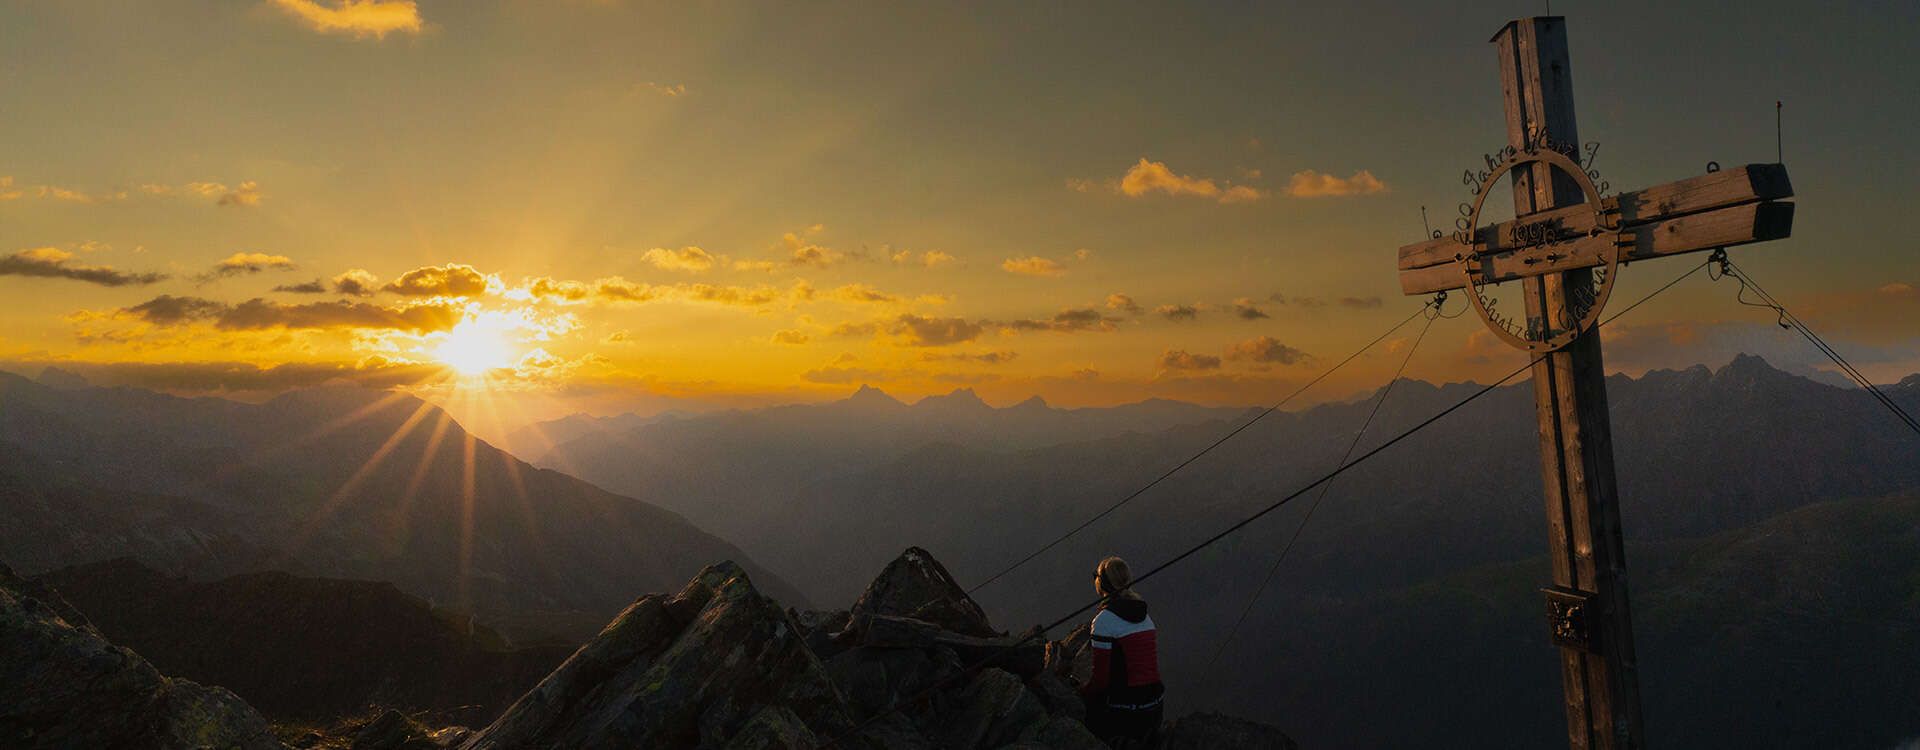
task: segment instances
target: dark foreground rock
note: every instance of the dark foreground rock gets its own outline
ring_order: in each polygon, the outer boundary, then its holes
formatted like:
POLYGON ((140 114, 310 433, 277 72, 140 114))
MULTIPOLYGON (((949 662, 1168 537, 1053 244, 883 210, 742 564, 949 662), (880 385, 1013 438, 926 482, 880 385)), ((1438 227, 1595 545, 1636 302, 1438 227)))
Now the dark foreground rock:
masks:
POLYGON ((59 596, 16 577, 10 568, 0 565, 0 748, 281 748, 263 717, 229 691, 166 677, 135 653, 107 642, 59 596))
MULTIPOLYGON (((984 614, 928 552, 910 548, 882 573, 850 611, 789 612, 755 589, 744 572, 729 562, 710 567, 675 596, 651 595, 638 600, 489 727, 462 744, 464 749, 671 747, 722 750, 797 750, 824 747, 947 750, 1098 750, 1107 747, 1083 725, 1084 711, 1071 683, 1071 660, 1086 661, 1084 638, 1051 644, 1035 632, 1015 637, 994 630, 984 614)), ((1166 747, 1291 748, 1291 742, 1275 728, 1228 717, 1196 715, 1179 720, 1165 731, 1166 747)))
POLYGON ((725 747, 736 738, 770 748, 797 742, 810 747, 821 733, 840 734, 853 728, 844 701, 779 603, 756 591, 739 565, 724 563, 707 568, 674 597, 651 595, 638 600, 504 714, 462 746, 474 750, 500 748, 725 747))

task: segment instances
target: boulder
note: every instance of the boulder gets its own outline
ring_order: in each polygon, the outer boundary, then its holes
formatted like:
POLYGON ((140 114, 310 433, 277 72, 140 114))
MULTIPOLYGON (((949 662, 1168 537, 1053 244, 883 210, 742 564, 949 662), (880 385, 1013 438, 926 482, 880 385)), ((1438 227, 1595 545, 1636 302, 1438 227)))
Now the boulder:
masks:
POLYGON ((948 631, 933 623, 914 618, 882 615, 860 615, 852 627, 858 633, 859 645, 871 648, 951 648, 968 667, 997 666, 1025 677, 1039 673, 1045 666, 1046 641, 1035 634, 1023 637, 998 635, 990 637, 966 635, 948 631))
POLYGON ((1163 750, 1199 750, 1228 747, 1252 750, 1297 750, 1298 745, 1280 730, 1274 727, 1223 714, 1203 712, 1186 715, 1175 721, 1164 732, 1163 750))
POLYGON ((399 711, 388 709, 364 726, 353 738, 351 750, 438 750, 440 746, 433 741, 427 728, 399 711))
POLYGON ((841 695, 804 642, 802 633, 780 605, 757 591, 739 566, 729 562, 708 567, 674 597, 647 596, 634 604, 488 727, 475 734, 462 747, 471 750, 531 747, 660 747, 721 748, 747 734, 743 742, 764 742, 767 748, 801 735, 795 724, 817 737, 836 737, 854 728, 841 695))
POLYGON ((0 746, 11 748, 124 747, 157 748, 281 748, 261 715, 227 690, 168 678, 135 653, 109 643, 56 594, 18 578, 8 567, 0 564, 0 746))
POLYGON ((1050 719, 1039 698, 1029 691, 1018 677, 1004 670, 988 668, 980 671, 958 698, 958 707, 943 722, 937 732, 941 747, 956 750, 991 750, 1022 739, 1032 739, 1050 719))
POLYGON ((1055 716, 1031 731, 1030 738, 1025 741, 1053 750, 1109 750, 1109 746, 1094 735, 1080 719, 1061 716, 1055 716))
POLYGON ((906 550, 883 570, 870 584, 850 610, 854 619, 874 615, 908 617, 932 623, 943 629, 962 634, 987 637, 997 635, 981 608, 965 592, 942 565, 924 549, 913 547, 906 550))

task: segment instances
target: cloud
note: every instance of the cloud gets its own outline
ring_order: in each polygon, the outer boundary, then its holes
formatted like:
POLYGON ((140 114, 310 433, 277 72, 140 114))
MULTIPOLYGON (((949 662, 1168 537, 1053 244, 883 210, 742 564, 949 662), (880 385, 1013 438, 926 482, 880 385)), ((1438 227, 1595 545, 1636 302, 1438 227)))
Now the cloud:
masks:
POLYGON ((845 302, 862 303, 892 303, 901 301, 900 297, 876 289, 866 284, 847 284, 834 289, 830 294, 831 298, 845 302))
POLYGON ((959 318, 942 318, 924 317, 912 314, 901 314, 887 329, 888 333, 903 338, 903 344, 909 346, 938 347, 967 342, 978 338, 985 330, 984 326, 959 318))
POLYGON ((1176 173, 1163 162, 1155 162, 1143 157, 1121 177, 1117 187, 1120 194, 1137 198, 1156 192, 1174 196, 1193 196, 1213 199, 1221 203, 1239 203, 1257 200, 1265 195, 1259 190, 1249 186, 1221 183, 1209 178, 1199 178, 1176 173))
POLYGON ((1292 175, 1284 192, 1292 197, 1323 197, 1367 195, 1388 192, 1388 187, 1367 170, 1356 171, 1350 178, 1342 179, 1330 174, 1324 174, 1311 170, 1303 170, 1292 175))
POLYGON ((1107 309, 1122 311, 1130 315, 1138 315, 1143 310, 1131 296, 1120 293, 1115 293, 1108 296, 1105 303, 1107 309))
POLYGON ((913 251, 906 250, 888 252, 890 260, 895 264, 910 265, 918 265, 928 268, 933 268, 951 263, 955 260, 954 256, 942 251, 934 250, 925 251, 916 255, 913 251))
POLYGON ((216 328, 230 330, 362 328, 422 332, 449 330, 464 317, 460 308, 441 304, 389 307, 370 303, 341 301, 287 304, 256 298, 234 305, 198 297, 161 295, 146 302, 119 311, 156 325, 171 326, 212 319, 216 328))
POLYGON ((216 263, 211 270, 196 277, 203 282, 236 276, 256 274, 269 270, 292 270, 297 266, 289 257, 255 252, 251 253, 237 252, 232 255, 216 263))
POLYGON ((10 176, 0 176, 0 201, 9 201, 17 199, 23 196, 23 191, 14 188, 14 178, 10 176))
POLYGON ((117 271, 109 266, 74 262, 72 253, 51 247, 25 249, 0 258, 0 275, 69 279, 111 287, 152 284, 168 278, 166 274, 117 271))
MULTIPOLYGON (((789 232, 783 235, 780 244, 788 253, 787 261, 790 265, 799 266, 804 265, 825 268, 844 262, 850 258, 846 253, 810 242, 797 233, 789 232)), ((809 234, 821 231, 824 227, 816 225, 805 230, 809 234)))
POLYGON ((1877 294, 1896 299, 1920 299, 1920 287, 1904 282, 1892 282, 1879 287, 1875 290, 1877 294))
POLYGON ((772 343, 788 345, 801 345, 809 342, 809 337, 806 333, 796 330, 779 330, 771 338, 772 343))
POLYGON ((257 182, 253 181, 244 181, 235 189, 222 192, 217 199, 216 204, 220 206, 249 207, 258 205, 262 197, 257 182))
POLYGON ((661 269, 699 273, 708 270, 716 263, 715 257, 700 247, 694 246, 688 246, 675 250, 664 248, 652 248, 642 255, 643 260, 661 269))
POLYGON ((371 273, 363 269, 351 269, 332 278, 331 283, 333 288, 336 293, 354 296, 371 296, 378 291, 378 279, 371 273))
POLYGON ((1228 360, 1260 363, 1288 365, 1306 361, 1310 358, 1302 351, 1284 344, 1267 335, 1229 345, 1225 354, 1228 360))
POLYGON ((123 190, 95 193, 55 186, 42 185, 35 188, 36 197, 87 204, 93 204, 110 201, 126 199, 128 193, 123 190))
POLYGON ((621 329, 612 332, 602 339, 602 343, 611 344, 617 344, 630 342, 633 338, 631 332, 625 329, 621 329))
POLYGON ((242 181, 236 189, 219 182, 207 181, 190 182, 179 187, 158 183, 141 184, 138 189, 143 193, 156 196, 170 196, 186 194, 215 199, 215 205, 241 207, 258 205, 263 196, 256 181, 242 181))
POLYGON ((1001 264, 1002 269, 1008 272, 1022 275, 1046 277, 1055 277, 1063 275, 1065 271, 1064 267, 1055 261, 1038 256, 1030 256, 1025 258, 1009 258, 1001 264))
POLYGON ((904 373, 900 371, 853 367, 824 367, 802 373, 801 377, 808 382, 824 384, 841 384, 879 382, 889 382, 899 379, 904 373))
POLYGON ((1010 351, 987 351, 978 353, 971 353, 957 352, 953 353, 927 352, 921 354, 918 359, 929 362, 950 361, 975 362, 992 365, 1002 364, 1017 358, 1018 353, 1010 351))
POLYGON ((1156 307, 1154 312, 1170 321, 1179 322, 1196 320, 1199 312, 1197 307, 1190 305, 1177 305, 1169 304, 1156 307))
POLYGON ((320 279, 314 279, 313 281, 295 284, 276 285, 271 291, 285 293, 308 294, 323 294, 327 292, 327 285, 320 279))
POLYGON ((1234 300, 1232 307, 1235 315, 1244 320, 1256 320, 1270 318, 1269 314, 1259 308, 1255 302, 1247 297, 1234 300))
POLYGON ((1158 361, 1160 368, 1167 370, 1203 370, 1218 369, 1221 365, 1221 358, 1210 355, 1189 353, 1183 350, 1168 350, 1161 355, 1158 361))
POLYGON ((494 279, 465 264, 450 263, 442 266, 425 266, 408 271, 382 288, 382 290, 405 296, 477 297, 486 293, 494 279))
POLYGON ((1072 253, 1077 260, 1084 261, 1090 260, 1094 254, 1094 251, 1088 248, 1081 247, 1083 248, 1078 248, 1072 253))
POLYGON ((1021 319, 988 323, 1006 331, 1014 332, 1029 331, 1082 332, 1092 331, 1107 332, 1115 331, 1121 319, 1109 317, 1092 308, 1070 308, 1061 311, 1049 319, 1021 319))
POLYGON ((676 98, 687 94, 687 87, 683 84, 664 84, 648 81, 636 86, 636 90, 662 95, 672 98, 676 98))
POLYGON ((377 39, 394 32, 417 34, 421 31, 422 23, 416 4, 411 0, 335 0, 328 2, 321 0, 271 0, 271 2, 315 32, 346 34, 358 38, 373 37, 377 39))

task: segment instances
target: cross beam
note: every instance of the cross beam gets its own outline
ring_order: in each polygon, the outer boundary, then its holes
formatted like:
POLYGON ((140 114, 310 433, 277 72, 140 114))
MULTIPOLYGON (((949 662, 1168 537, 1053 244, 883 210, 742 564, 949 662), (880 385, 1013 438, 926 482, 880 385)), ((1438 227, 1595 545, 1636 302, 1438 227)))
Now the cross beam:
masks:
POLYGON ((1479 229, 1470 248, 1446 236, 1400 247, 1398 264, 1404 294, 1419 295, 1461 288, 1466 282, 1457 260, 1460 253, 1481 256, 1488 264, 1482 282, 1498 282, 1604 265, 1608 246, 1620 244, 1620 261, 1635 261, 1789 237, 1794 205, 1780 200, 1794 195, 1785 167, 1780 164, 1754 164, 1667 183, 1605 199, 1599 211, 1621 230, 1619 235, 1590 233, 1596 226, 1596 211, 1584 204, 1548 209, 1479 229))
POLYGON ((1434 238, 1400 247, 1397 265, 1404 293, 1415 295, 1508 281, 1521 283, 1528 341, 1510 341, 1536 349, 1565 343, 1535 358, 1532 372, 1553 584, 1543 590, 1552 642, 1558 647, 1569 745, 1576 750, 1622 750, 1645 747, 1600 337, 1591 327, 1564 327, 1570 337, 1546 333, 1567 320, 1583 321, 1604 298, 1590 294, 1599 269, 1634 261, 1786 237, 1792 228, 1793 192, 1782 164, 1753 164, 1659 185, 1587 205, 1590 185, 1560 169, 1588 169, 1570 158, 1578 145, 1565 26, 1562 17, 1536 17, 1510 22, 1496 36, 1510 157, 1525 151, 1527 162, 1487 160, 1491 175, 1468 178, 1481 202, 1501 168, 1512 181, 1515 220, 1475 229, 1472 236, 1434 238), (1569 159, 1538 157, 1542 145, 1569 159))

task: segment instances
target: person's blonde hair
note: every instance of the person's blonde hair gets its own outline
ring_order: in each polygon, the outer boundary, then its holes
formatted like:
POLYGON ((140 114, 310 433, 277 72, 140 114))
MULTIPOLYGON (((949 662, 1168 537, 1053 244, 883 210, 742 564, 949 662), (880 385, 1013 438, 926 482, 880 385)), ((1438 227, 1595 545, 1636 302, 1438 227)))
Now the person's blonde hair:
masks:
POLYGON ((1134 595, 1131 589, 1132 579, 1129 567, 1123 559, 1117 556, 1108 556, 1097 564, 1095 573, 1107 590, 1108 596, 1117 597, 1134 595))

